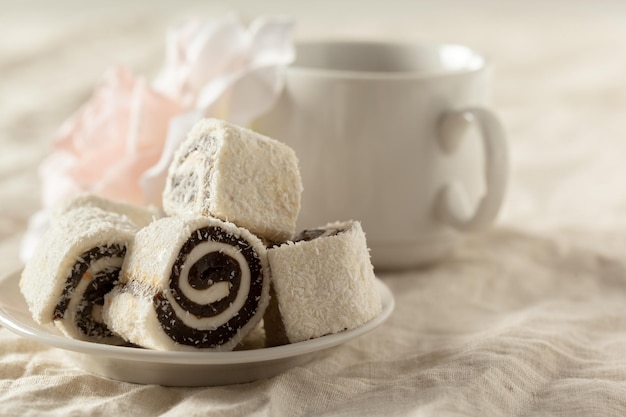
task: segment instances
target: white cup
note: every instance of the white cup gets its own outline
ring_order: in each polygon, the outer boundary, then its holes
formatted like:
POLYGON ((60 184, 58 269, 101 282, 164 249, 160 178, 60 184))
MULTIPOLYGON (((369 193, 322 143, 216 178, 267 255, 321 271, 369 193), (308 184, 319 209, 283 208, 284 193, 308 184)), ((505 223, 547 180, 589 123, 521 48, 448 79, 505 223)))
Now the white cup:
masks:
POLYGON ((468 47, 454 44, 424 45, 344 41, 301 42, 296 48, 296 61, 287 69, 285 89, 272 110, 253 123, 253 129, 291 145, 299 157, 304 188, 298 225, 300 229, 317 227, 336 220, 360 219, 366 234, 375 268, 404 268, 422 265, 439 259, 447 254, 465 233, 492 224, 499 210, 505 193, 508 170, 508 154, 503 128, 488 106, 491 72, 486 58, 468 47))

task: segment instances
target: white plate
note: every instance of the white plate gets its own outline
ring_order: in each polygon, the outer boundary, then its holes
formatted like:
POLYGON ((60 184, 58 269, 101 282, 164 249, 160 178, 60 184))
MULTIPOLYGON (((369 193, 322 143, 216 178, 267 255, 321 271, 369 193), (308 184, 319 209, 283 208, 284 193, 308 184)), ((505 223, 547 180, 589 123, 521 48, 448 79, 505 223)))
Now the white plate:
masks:
POLYGON ((89 372, 113 379, 144 384, 155 384, 171 386, 203 386, 242 383, 270 377, 290 368, 306 363, 318 352, 344 343, 370 332, 384 322, 390 315, 394 307, 394 298, 388 287, 382 281, 376 280, 381 296, 383 309, 380 315, 359 328, 303 342, 282 346, 252 350, 228 352, 167 352, 127 347, 120 347, 81 341, 67 338, 57 333, 55 328, 42 326, 34 322, 19 288, 19 273, 13 273, 0 280, 0 325, 23 337, 65 350, 68 356, 76 365, 89 372))

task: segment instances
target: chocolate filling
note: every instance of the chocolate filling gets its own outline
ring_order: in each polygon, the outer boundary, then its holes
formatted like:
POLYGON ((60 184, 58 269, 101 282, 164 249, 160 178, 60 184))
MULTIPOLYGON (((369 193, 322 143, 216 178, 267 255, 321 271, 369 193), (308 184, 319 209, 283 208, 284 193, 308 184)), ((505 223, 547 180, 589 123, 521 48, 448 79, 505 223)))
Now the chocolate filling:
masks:
POLYGON ((303 241, 310 241, 322 237, 328 237, 337 235, 345 231, 344 229, 340 229, 330 228, 328 229, 321 228, 317 229, 310 229, 304 230, 296 236, 293 240, 294 242, 303 241))
POLYGON ((308 230, 304 230, 298 235, 294 238, 294 242, 301 241, 310 241, 317 238, 321 237, 325 232, 325 230, 321 229, 312 229, 308 230))
POLYGON ((200 305, 187 298, 179 287, 180 272, 193 248, 205 241, 221 242, 238 248, 246 261, 250 272, 250 287, 247 300, 241 310, 236 313, 226 323, 211 330, 202 330, 187 326, 177 315, 164 292, 157 293, 153 298, 156 313, 165 333, 177 343, 203 348, 214 348, 227 342, 254 316, 261 298, 264 277, 261 262, 257 254, 248 242, 224 231, 218 227, 212 226, 199 229, 192 234, 182 247, 172 268, 169 283, 169 287, 174 300, 186 311, 199 317, 210 317, 220 314, 231 305, 240 289, 242 270, 237 260, 221 252, 213 252, 205 255, 189 269, 188 279, 191 286, 197 289, 205 289, 218 282, 228 281, 230 285, 229 295, 208 305, 200 305))
MULTIPOLYGON (((95 305, 104 305, 104 295, 112 289, 119 277, 119 268, 109 266, 101 271, 95 271, 91 281, 81 296, 82 298, 76 316, 76 325, 85 335, 95 337, 110 337, 114 334, 102 323, 94 319, 92 312, 95 305)), ((88 250, 79 256, 79 260, 74 265, 66 281, 60 301, 56 306, 53 315, 53 320, 59 320, 63 318, 76 289, 79 283, 91 265, 98 260, 105 258, 124 258, 127 247, 117 244, 105 245, 88 250)))
POLYGON ((84 334, 93 337, 112 337, 114 335, 103 322, 95 319, 93 313, 94 306, 104 306, 104 296, 112 290, 119 277, 120 268, 110 267, 99 272, 95 275, 83 294, 83 301, 78 309, 76 323, 84 334))
POLYGON ((191 266, 188 275, 189 284, 193 288, 200 290, 206 289, 219 282, 229 282, 229 292, 227 296, 213 303, 206 305, 198 305, 187 298, 180 290, 178 281, 180 277, 176 275, 176 285, 172 287, 173 293, 178 304, 186 311, 200 317, 211 317, 219 314, 230 306, 235 299, 240 288, 241 278, 241 269, 237 261, 233 258, 220 252, 213 252, 205 255, 199 260, 191 266))

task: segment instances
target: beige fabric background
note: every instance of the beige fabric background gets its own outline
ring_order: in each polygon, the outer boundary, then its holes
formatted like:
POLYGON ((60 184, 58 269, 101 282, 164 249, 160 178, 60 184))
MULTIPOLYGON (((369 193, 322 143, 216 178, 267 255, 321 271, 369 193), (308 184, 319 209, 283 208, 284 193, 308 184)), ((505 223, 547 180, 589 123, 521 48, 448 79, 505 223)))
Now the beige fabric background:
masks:
POLYGON ((426 1, 346 2, 320 1, 297 5, 293 2, 121 2, 52 2, 40 1, 0 2, 0 274, 20 268, 17 250, 28 217, 39 205, 36 166, 47 151, 53 131, 87 97, 108 64, 123 63, 139 73, 152 74, 161 59, 164 29, 184 16, 220 16, 231 9, 249 17, 265 13, 291 15, 297 20, 297 37, 341 37, 463 42, 489 52, 496 64, 494 103, 508 131, 512 155, 511 187, 497 226, 472 236, 447 259, 432 267, 398 273, 378 273, 396 295, 397 308, 390 320, 375 332, 325 353, 312 362, 271 379, 241 385, 209 388, 172 388, 128 384, 92 376, 68 365, 62 351, 25 340, 0 328, 0 416, 32 416, 129 415, 138 416, 355 416, 626 416, 626 98, 626 3, 618 1, 540 1, 498 2, 426 1))

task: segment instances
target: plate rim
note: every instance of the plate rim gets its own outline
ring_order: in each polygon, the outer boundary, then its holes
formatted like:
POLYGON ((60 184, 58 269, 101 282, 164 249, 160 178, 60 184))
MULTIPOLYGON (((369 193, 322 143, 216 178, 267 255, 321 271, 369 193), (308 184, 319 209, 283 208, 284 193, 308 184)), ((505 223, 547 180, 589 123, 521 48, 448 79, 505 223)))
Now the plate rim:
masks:
POLYGON ((226 365, 258 363, 284 359, 317 352, 340 345, 372 331, 378 327, 390 317, 395 308, 395 300, 392 292, 386 284, 379 278, 375 277, 377 287, 381 297, 382 309, 381 313, 363 325, 357 328, 301 342, 280 346, 239 351, 217 352, 160 351, 130 347, 108 345, 73 339, 35 328, 30 324, 18 319, 8 311, 5 300, 7 296, 6 288, 16 288, 20 298, 18 302, 22 303, 20 312, 28 312, 28 308, 19 288, 20 269, 0 277, 0 325, 20 336, 43 344, 64 350, 95 356, 102 356, 130 361, 185 365, 226 365))

